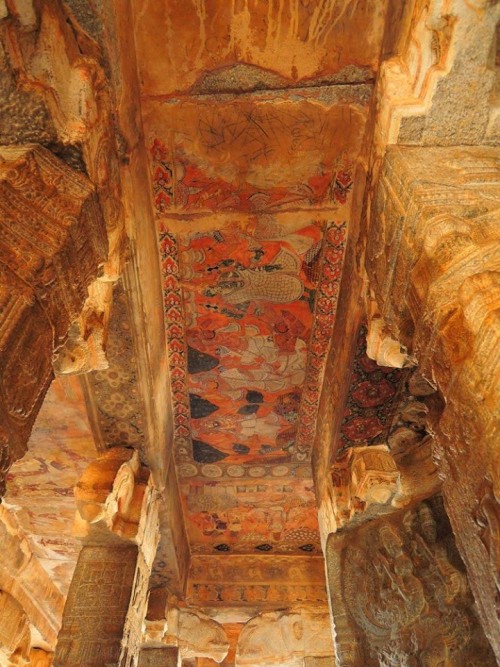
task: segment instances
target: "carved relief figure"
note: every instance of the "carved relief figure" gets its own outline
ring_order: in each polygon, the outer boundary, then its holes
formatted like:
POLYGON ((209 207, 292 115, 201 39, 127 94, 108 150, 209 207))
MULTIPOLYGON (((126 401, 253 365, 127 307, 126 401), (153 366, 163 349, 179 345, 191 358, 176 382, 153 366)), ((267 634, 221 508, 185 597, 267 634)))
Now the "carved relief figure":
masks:
POLYGON ((334 610, 338 646, 342 655, 347 654, 353 642, 358 653, 349 664, 366 667, 456 667, 464 665, 493 666, 495 662, 490 648, 471 610, 472 600, 465 575, 460 568, 458 555, 449 539, 449 528, 440 501, 434 500, 419 504, 415 509, 366 523, 338 539, 346 544, 340 555, 340 568, 336 574, 348 616, 341 619, 338 596, 334 610))

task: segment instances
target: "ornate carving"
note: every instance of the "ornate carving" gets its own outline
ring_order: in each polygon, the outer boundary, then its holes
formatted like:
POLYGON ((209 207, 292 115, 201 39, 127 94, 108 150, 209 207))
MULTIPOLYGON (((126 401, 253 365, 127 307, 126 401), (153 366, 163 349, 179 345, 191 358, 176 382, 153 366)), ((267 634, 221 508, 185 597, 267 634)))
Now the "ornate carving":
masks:
POLYGON ((222 662, 227 656, 229 648, 229 642, 223 627, 217 622, 193 607, 178 607, 174 604, 168 603, 164 613, 166 618, 145 621, 145 628, 142 640, 144 645, 148 648, 162 644, 178 648, 183 660, 205 657, 218 663, 222 662))
POLYGON ((133 539, 137 537, 142 514, 143 502, 150 471, 141 466, 137 451, 118 447, 107 451, 89 465, 75 488, 75 497, 78 510, 77 519, 80 535, 85 538, 101 530, 112 532, 121 537, 133 539))
POLYGON ((55 665, 75 664, 90 667, 103 664, 99 661, 118 661, 122 667, 130 667, 137 664, 141 641, 143 621, 146 613, 149 579, 159 539, 158 514, 158 495, 154 489, 148 469, 140 463, 137 451, 116 447, 109 450, 89 465, 75 488, 77 508, 77 528, 86 545, 80 555, 69 593, 56 652, 55 665), (100 601, 98 592, 92 592, 98 602, 92 601, 89 624, 83 621, 76 640, 72 641, 72 629, 82 611, 82 603, 78 596, 88 596, 95 577, 99 578, 103 587, 120 597, 115 603, 110 623, 111 629, 101 655, 98 650, 99 643, 106 634, 107 622, 106 600, 100 601), (114 571, 121 561, 124 574, 119 576, 114 571))
POLYGON ((199 611, 192 608, 178 608, 174 606, 169 606, 167 612, 167 630, 166 643, 175 643, 179 648, 181 656, 186 659, 197 657, 207 657, 218 663, 222 662, 227 655, 229 648, 229 642, 223 627, 217 622, 199 611))
POLYGON ((393 337, 402 343, 418 359, 420 375, 438 387, 444 401, 441 413, 433 419, 434 453, 443 483, 443 492, 460 551, 466 565, 482 622, 500 658, 500 635, 496 618, 497 589, 495 576, 482 541, 482 527, 476 522, 477 499, 487 477, 494 488, 498 488, 500 422, 494 408, 499 402, 500 375, 497 359, 500 342, 500 280, 498 271, 500 176, 497 148, 456 146, 447 148, 415 148, 391 147, 387 152, 373 206, 373 220, 366 261, 370 284, 378 309, 393 337))
POLYGON ((495 664, 494 656, 471 610, 472 600, 464 571, 456 552, 441 504, 435 500, 428 503, 422 503, 413 510, 365 524, 341 536, 331 536, 327 548, 327 557, 338 654, 341 665, 371 667, 430 666, 441 664, 491 666, 495 664))
POLYGON ((75 172, 45 149, 36 146, 0 148, 0 274, 1 278, 0 299, 1 320, 0 325, 0 418, 5 439, 9 444, 9 454, 1 454, 2 461, 13 460, 22 456, 33 423, 46 391, 52 379, 52 353, 62 342, 72 321, 78 316, 86 297, 87 287, 97 274, 99 265, 106 257, 107 243, 103 224, 93 187, 85 177, 75 172))
POLYGON ((349 522, 356 514, 367 511, 371 505, 384 505, 389 504, 400 488, 400 474, 393 458, 387 446, 381 445, 376 445, 369 447, 358 447, 349 449, 341 455, 332 468, 332 474, 334 509, 334 516, 337 529, 349 522))
POLYGON ((368 330, 366 338, 367 347, 366 352, 368 357, 376 362, 379 366, 395 368, 402 368, 410 363, 407 354, 401 349, 401 345, 388 334, 384 329, 384 323, 382 318, 375 316, 371 316, 368 321, 368 330))
POLYGON ((84 546, 80 554, 68 595, 54 660, 54 667, 66 667, 70 665, 85 667, 100 667, 104 664, 118 664, 125 621, 131 597, 136 569, 137 546, 133 545, 119 546, 115 544, 111 546, 84 546))

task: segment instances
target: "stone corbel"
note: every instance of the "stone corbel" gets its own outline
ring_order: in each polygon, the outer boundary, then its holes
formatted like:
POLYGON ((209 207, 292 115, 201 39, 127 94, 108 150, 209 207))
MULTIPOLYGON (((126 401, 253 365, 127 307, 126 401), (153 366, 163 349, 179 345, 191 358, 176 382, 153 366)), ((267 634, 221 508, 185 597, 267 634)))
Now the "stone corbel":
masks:
POLYGON ((397 341, 392 338, 381 316, 374 312, 368 318, 368 329, 366 339, 367 346, 366 351, 368 357, 373 360, 380 366, 395 368, 401 368, 410 366, 416 363, 413 357, 408 354, 406 349, 397 341))
POLYGON ((148 495, 149 471, 140 463, 137 451, 116 446, 106 452, 88 466, 74 490, 77 508, 75 522, 75 532, 82 540, 93 541, 115 536, 136 541, 140 533, 141 521, 145 521, 144 501, 148 495))
POLYGON ((229 650, 229 642, 223 627, 217 622, 194 608, 181 607, 168 603, 165 613, 165 619, 145 620, 143 639, 143 649, 165 646, 177 647, 183 660, 188 660, 194 658, 206 658, 218 663, 224 662, 229 650))
POLYGON ((352 521, 360 522, 380 514, 386 514, 428 498, 439 492, 441 484, 433 458, 433 442, 431 436, 420 436, 410 429, 401 426, 389 439, 389 445, 375 445, 352 448, 346 451, 332 467, 332 504, 334 532, 352 521))
POLYGON ((298 667, 307 657, 328 658, 332 659, 333 653, 332 630, 330 616, 327 611, 310 608, 300 608, 262 613, 249 620, 242 629, 238 639, 235 664, 236 667, 253 667, 257 665, 264 667, 298 667))

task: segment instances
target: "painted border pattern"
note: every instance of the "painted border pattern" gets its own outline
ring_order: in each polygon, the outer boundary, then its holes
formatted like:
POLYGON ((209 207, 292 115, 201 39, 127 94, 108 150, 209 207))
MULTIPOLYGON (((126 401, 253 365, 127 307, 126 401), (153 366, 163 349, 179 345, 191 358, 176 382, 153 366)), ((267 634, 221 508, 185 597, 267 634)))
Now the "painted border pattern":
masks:
POLYGON ((164 225, 160 223, 159 232, 159 238, 161 265, 163 276, 163 287, 165 320, 168 348, 169 365, 173 402, 174 424, 174 453, 177 461, 190 461, 192 457, 189 396, 187 382, 187 356, 184 329, 184 318, 178 248, 175 236, 166 229, 164 225))
POLYGON ((293 449, 293 455, 296 460, 303 461, 310 460, 312 445, 315 435, 321 392, 327 361, 329 346, 333 332, 337 307, 344 261, 347 235, 347 222, 333 223, 327 228, 324 242, 323 257, 310 342, 306 373, 306 383, 303 389, 301 400, 299 426, 296 442, 293 449))

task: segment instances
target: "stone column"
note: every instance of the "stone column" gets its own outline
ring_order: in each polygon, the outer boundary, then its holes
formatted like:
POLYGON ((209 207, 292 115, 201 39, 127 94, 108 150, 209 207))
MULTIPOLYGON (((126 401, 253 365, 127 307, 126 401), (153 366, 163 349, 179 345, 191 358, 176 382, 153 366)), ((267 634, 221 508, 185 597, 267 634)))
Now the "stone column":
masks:
POLYGON ((498 363, 500 344, 500 231, 499 227, 500 189, 499 149, 485 146, 422 148, 392 146, 387 151, 373 203, 366 264, 372 293, 386 330, 417 360, 421 374, 436 386, 444 400, 444 409, 434 425, 434 458, 438 460, 446 508, 469 579, 484 629, 500 660, 500 628, 496 607, 499 593, 500 497, 500 421, 498 407, 500 400, 500 367, 498 363))
POLYGON ((117 447, 108 451, 89 466, 75 489, 77 508, 77 529, 83 545, 67 599, 54 660, 54 667, 101 667, 108 664, 123 667, 137 666, 141 641, 142 625, 146 612, 149 577, 159 538, 158 531, 157 498, 147 469, 140 464, 137 452, 117 447))
POLYGON ((0 148, 0 496, 3 492, 5 476, 12 462, 24 454, 31 429, 46 392, 53 378, 52 361, 53 353, 62 345, 72 321, 78 317, 87 296, 87 287, 94 279, 107 252, 107 238, 93 186, 87 179, 42 147, 31 145, 0 148))
POLYGON ((138 549, 136 545, 123 545, 112 544, 103 546, 84 546, 81 551, 67 598, 62 628, 59 636, 54 665, 79 665, 88 667, 108 664, 117 665, 121 650, 123 633, 133 587, 137 563, 138 549))

